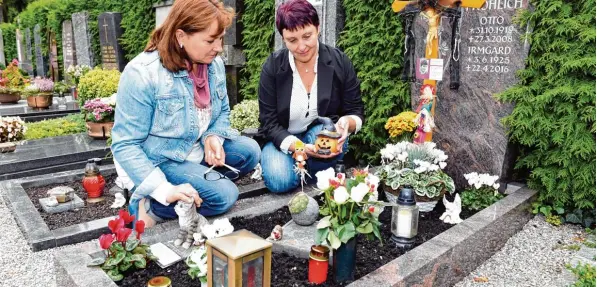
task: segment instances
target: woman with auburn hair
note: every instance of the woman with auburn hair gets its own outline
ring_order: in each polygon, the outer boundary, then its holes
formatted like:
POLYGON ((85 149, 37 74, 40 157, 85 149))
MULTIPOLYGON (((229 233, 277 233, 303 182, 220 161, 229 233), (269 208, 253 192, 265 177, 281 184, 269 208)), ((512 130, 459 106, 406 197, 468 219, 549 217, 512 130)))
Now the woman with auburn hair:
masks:
POLYGON ((259 134, 266 142, 262 150, 261 161, 264 183, 269 190, 278 193, 292 191, 300 185, 300 177, 293 170, 294 160, 291 154, 295 151, 295 144, 301 142, 305 144, 304 152, 308 154, 307 168, 311 178, 315 180, 315 173, 333 166, 342 158, 347 147, 348 134, 358 132, 364 120, 364 106, 360 93, 360 84, 352 64, 346 55, 338 49, 324 44, 318 41, 320 31, 319 20, 316 9, 306 0, 290 0, 279 6, 276 17, 276 27, 287 47, 273 53, 266 61, 262 69, 258 93, 259 101, 260 123, 259 134), (337 143, 341 148, 339 152, 323 155, 315 152, 316 135, 323 127, 318 117, 329 117, 335 124, 335 129, 341 136, 337 143))
POLYGON ((176 0, 163 24, 154 31, 145 50, 128 64, 122 74, 117 95, 117 105, 112 136, 112 149, 118 173, 129 177, 135 185, 129 206, 131 212, 151 226, 164 219, 177 218, 173 203, 179 200, 194 202, 202 215, 209 216, 223 213, 232 207, 238 197, 238 189, 232 181, 250 172, 258 163, 260 156, 259 146, 254 140, 242 136, 230 127, 229 115, 230 110, 226 87, 226 77, 223 61, 218 55, 223 49, 222 39, 234 16, 233 10, 224 6, 220 0, 176 0))

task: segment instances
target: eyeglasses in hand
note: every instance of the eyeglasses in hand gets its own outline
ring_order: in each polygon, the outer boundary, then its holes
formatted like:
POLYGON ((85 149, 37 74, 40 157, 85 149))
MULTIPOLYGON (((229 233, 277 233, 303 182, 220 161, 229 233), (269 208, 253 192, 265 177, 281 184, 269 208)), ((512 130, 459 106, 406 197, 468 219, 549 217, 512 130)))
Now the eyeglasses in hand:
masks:
POLYGON ((226 164, 224 164, 224 167, 228 168, 230 170, 223 172, 225 173, 221 173, 215 170, 214 169, 215 166, 211 166, 208 170, 206 170, 204 174, 204 178, 209 181, 214 181, 226 178, 233 180, 237 179, 239 176, 240 171, 237 169, 226 164))

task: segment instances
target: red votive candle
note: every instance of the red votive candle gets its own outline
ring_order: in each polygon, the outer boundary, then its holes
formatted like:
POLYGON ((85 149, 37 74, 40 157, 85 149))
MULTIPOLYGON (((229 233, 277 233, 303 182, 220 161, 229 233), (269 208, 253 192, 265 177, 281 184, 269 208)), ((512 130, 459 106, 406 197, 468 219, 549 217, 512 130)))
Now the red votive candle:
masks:
POLYGON ((309 259, 309 266, 308 279, 310 283, 321 284, 326 282, 328 270, 329 262, 329 248, 325 246, 321 245, 313 245, 310 252, 309 259))

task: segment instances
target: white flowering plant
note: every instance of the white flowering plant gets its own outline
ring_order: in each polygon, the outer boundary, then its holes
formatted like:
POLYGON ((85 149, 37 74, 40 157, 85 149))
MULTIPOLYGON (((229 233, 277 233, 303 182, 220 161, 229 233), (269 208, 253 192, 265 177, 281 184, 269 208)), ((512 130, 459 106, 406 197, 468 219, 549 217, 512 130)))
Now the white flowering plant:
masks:
POLYGON ((470 186, 465 189, 461 194, 462 202, 462 206, 470 210, 481 210, 491 205, 505 196, 498 192, 499 184, 497 181, 500 177, 486 173, 480 174, 473 172, 464 175, 470 186))
POLYGON ((26 126, 24 121, 19 117, 0 117, 0 143, 12 142, 16 142, 22 140, 27 130, 27 126, 26 126))
POLYGON ((78 85, 80 78, 85 75, 85 74, 91 70, 91 67, 87 65, 70 65, 67 69, 66 73, 74 80, 76 86, 77 85, 78 85))
POLYGON ((417 201, 427 201, 439 199, 440 196, 447 192, 451 194, 455 191, 455 186, 452 178, 446 174, 443 170, 446 166, 447 155, 432 142, 425 142, 421 144, 417 144, 403 141, 396 144, 388 144, 380 151, 381 155, 382 163, 380 168, 377 172, 386 187, 388 192, 395 193, 403 186, 410 186, 414 189, 417 196, 417 201))
POLYGON ((317 187, 323 195, 323 204, 320 208, 320 213, 323 217, 319 222, 317 226, 316 244, 325 244, 334 249, 339 248, 342 243, 346 243, 359 233, 366 235, 369 240, 376 237, 382 242, 379 228, 380 224, 378 218, 383 209, 377 200, 377 188, 379 184, 379 177, 369 173, 367 169, 361 170, 354 170, 352 178, 348 179, 344 174, 340 173, 336 174, 332 168, 316 173, 317 181, 317 187))
POLYGON ((187 272, 188 274, 193 280, 197 278, 203 283, 207 283, 207 273, 208 269, 207 260, 207 253, 205 245, 203 245, 194 249, 187 258, 185 262, 189 268, 187 272))

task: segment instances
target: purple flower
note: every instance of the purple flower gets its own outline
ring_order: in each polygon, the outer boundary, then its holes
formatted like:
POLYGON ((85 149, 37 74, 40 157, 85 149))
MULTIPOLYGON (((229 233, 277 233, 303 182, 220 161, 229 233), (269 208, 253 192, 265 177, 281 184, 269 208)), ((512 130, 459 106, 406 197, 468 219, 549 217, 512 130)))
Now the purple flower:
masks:
POLYGON ((41 93, 42 92, 52 92, 54 87, 54 83, 51 79, 43 78, 37 78, 32 81, 34 85, 38 87, 41 93))

